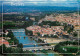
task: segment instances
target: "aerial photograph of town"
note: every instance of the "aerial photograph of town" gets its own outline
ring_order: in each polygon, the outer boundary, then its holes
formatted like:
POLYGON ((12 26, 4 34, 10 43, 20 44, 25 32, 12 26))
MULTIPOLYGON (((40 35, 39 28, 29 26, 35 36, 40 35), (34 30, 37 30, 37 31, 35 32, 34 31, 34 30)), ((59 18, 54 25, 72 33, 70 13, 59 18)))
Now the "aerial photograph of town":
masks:
POLYGON ((0 56, 80 56, 80 0, 0 0, 0 56))

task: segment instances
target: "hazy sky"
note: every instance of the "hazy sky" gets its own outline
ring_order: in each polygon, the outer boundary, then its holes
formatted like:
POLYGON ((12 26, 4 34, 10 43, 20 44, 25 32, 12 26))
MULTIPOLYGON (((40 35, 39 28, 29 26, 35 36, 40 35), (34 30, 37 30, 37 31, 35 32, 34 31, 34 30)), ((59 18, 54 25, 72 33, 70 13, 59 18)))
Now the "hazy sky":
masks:
POLYGON ((14 5, 19 6, 19 5, 23 6, 27 5, 25 6, 33 6, 31 5, 36 6, 61 6, 74 7, 78 6, 78 5, 80 1, 80 0, 3 0, 5 1, 1 0, 0 1, 2 1, 3 4, 8 5, 14 5))

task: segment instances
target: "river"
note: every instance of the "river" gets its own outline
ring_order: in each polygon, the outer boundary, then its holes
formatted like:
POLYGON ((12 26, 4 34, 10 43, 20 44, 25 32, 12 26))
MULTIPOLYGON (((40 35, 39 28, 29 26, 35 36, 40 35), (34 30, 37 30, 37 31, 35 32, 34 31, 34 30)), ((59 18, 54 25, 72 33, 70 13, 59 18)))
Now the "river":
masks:
MULTIPOLYGON (((26 36, 25 32, 25 29, 16 29, 16 30, 12 30, 14 35, 19 41, 19 43, 26 44, 36 43, 34 44, 38 43, 34 40, 28 37, 23 37, 26 36), (19 32, 20 31, 24 31, 24 32, 19 32), (14 31, 18 31, 16 32, 14 31)), ((46 54, 48 55, 44 54, 38 54, 40 55, 36 54, 39 56, 54 56, 54 54, 46 54)), ((28 47, 35 47, 33 46, 35 45, 24 45, 23 48, 28 47)), ((35 46, 36 48, 38 45, 35 46)))
MULTIPOLYGON (((29 44, 34 43, 36 44, 36 41, 28 37, 23 37, 26 36, 25 31, 26 30, 22 29, 16 29, 16 30, 12 30, 14 35, 19 41, 19 43, 25 44, 29 44), (25 32, 19 32, 20 31, 24 31, 25 32), (18 31, 16 32, 14 31, 18 31)), ((28 47, 34 47, 34 45, 24 45, 23 48, 28 47)), ((37 44, 36 47, 38 46, 37 44)))

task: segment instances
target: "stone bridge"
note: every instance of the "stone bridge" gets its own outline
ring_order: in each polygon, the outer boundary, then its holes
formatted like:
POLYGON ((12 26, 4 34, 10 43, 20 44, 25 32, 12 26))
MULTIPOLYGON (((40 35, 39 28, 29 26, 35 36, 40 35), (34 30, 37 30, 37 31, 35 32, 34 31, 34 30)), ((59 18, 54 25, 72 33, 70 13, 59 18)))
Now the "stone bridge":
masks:
POLYGON ((54 46, 42 46, 40 47, 29 47, 23 48, 23 51, 30 50, 28 51, 36 50, 34 51, 39 50, 44 50, 42 49, 48 50, 49 49, 54 50, 54 46))

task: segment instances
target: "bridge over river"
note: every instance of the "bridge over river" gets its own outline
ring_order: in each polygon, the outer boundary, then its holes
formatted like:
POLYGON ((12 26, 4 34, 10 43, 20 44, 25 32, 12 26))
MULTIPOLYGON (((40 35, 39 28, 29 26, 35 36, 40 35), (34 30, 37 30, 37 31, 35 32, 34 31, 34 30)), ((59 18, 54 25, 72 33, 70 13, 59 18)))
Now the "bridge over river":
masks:
POLYGON ((31 47, 23 48, 23 51, 30 50, 28 51, 36 50, 34 51, 38 50, 42 50, 45 49, 46 50, 50 49, 54 50, 54 46, 42 46, 40 47, 31 47))
POLYGON ((17 29, 8 29, 6 30, 11 30, 13 32, 25 32, 24 28, 23 30, 17 29), (21 31, 16 31, 19 30, 21 31))
MULTIPOLYGON (((34 40, 30 38, 36 38, 36 39, 40 37, 36 36, 26 36, 25 31, 25 29, 9 29, 7 30, 12 30, 14 35, 14 36, 20 41, 18 42, 23 44, 23 51, 30 50, 28 51, 37 50, 41 50, 45 49, 46 50, 50 49, 54 49, 54 46, 56 45, 50 46, 45 44, 54 44, 52 43, 38 43, 34 40), (41 44, 41 45, 40 46, 40 44, 41 44)), ((14 46, 18 46, 16 45, 10 45, 14 47, 14 46)))
MULTIPOLYGON (((25 45, 41 45, 52 44, 58 44, 56 43, 30 43, 28 44, 22 44, 25 45)), ((15 46, 16 47, 18 45, 9 45, 11 46, 15 46)))
POLYGON ((25 45, 41 45, 52 44, 59 44, 57 43, 30 43, 28 44, 22 44, 25 45))

